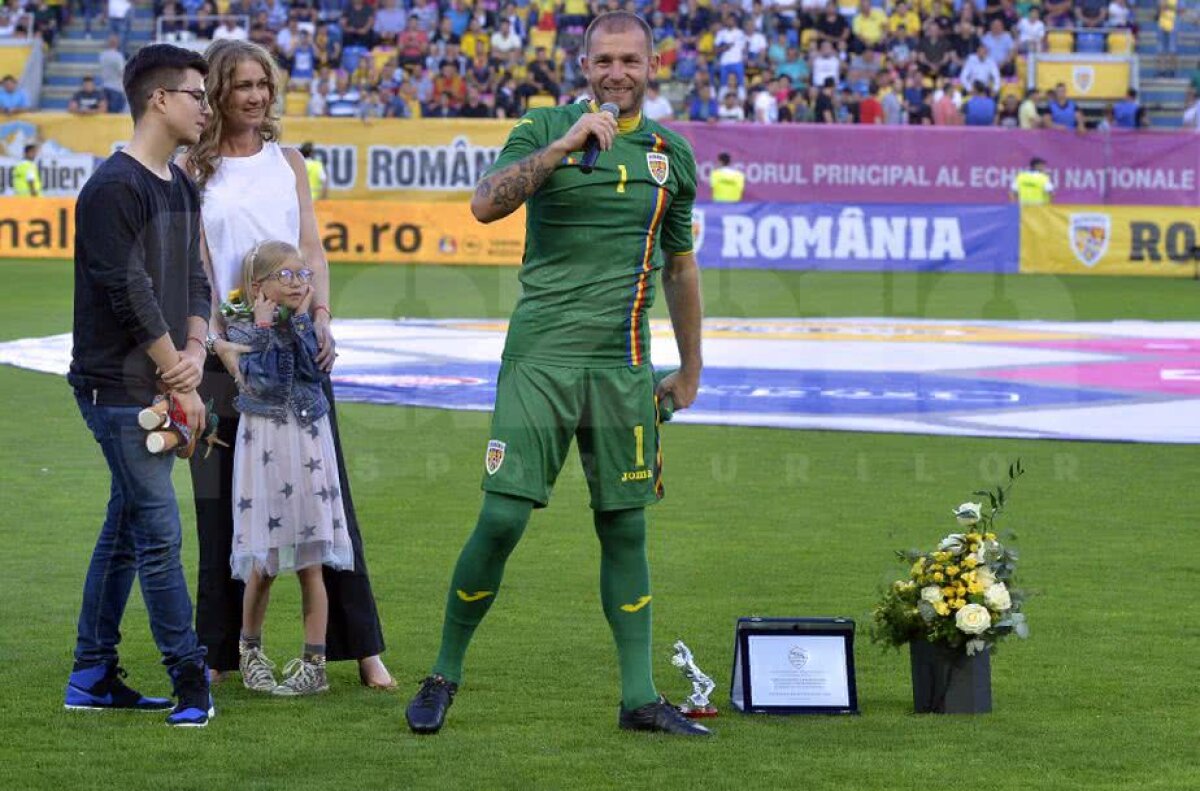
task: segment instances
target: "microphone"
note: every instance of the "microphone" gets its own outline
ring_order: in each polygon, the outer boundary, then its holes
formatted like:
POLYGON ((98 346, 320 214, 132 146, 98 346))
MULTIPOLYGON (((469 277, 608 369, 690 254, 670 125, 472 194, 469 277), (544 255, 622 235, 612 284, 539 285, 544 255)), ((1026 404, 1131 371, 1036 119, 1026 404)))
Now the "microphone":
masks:
MULTIPOLYGON (((599 141, 595 135, 590 135, 587 140, 583 157, 579 165, 580 172, 584 174, 590 174, 593 170, 600 153, 599 141)), ((619 116, 619 108, 615 103, 607 102, 600 106, 600 111, 608 113, 615 119, 619 116)))

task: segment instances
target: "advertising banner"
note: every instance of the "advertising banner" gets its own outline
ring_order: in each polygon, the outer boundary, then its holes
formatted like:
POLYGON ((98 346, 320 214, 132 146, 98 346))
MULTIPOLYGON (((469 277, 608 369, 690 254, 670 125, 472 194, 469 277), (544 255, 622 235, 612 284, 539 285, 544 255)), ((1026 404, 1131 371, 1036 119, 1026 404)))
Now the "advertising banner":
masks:
POLYGON ((1025 273, 1093 274, 1195 277, 1200 253, 1200 217, 1195 210, 1170 207, 1052 206, 1027 207, 1022 210, 1020 272, 1025 273))
POLYGON ((0 197, 0 258, 63 259, 72 257, 74 248, 74 198, 54 198, 0 197))
MULTIPOLYGON (((304 118, 283 118, 283 145, 297 146, 306 141, 314 142, 315 156, 325 162, 331 197, 423 201, 464 201, 499 152, 511 127, 511 122, 491 120, 429 119, 423 120, 379 119, 366 122, 354 119, 304 118)), ((63 113, 35 113, 0 123, 0 178, 6 191, 11 185, 11 168, 21 159, 25 143, 40 140, 43 183, 49 195, 75 195, 100 161, 124 145, 132 131, 132 123, 126 114, 78 117, 63 113)))
MULTIPOLYGON (((1078 204, 1200 206, 1200 136, 1180 133, 1077 133, 952 127, 868 127, 807 124, 766 126, 749 124, 717 125, 682 123, 671 125, 690 139, 697 154, 701 201, 709 199, 708 177, 720 152, 730 152, 735 166, 747 172, 746 201, 792 203, 1005 204, 1013 177, 1034 155, 1047 160, 1060 202, 1078 204)), ((362 121, 341 119, 287 117, 283 122, 285 145, 312 141, 328 172, 331 198, 434 202, 468 200, 473 186, 498 154, 512 125, 508 121, 448 119, 362 121)), ((98 162, 125 143, 132 128, 127 115, 109 115, 80 118, 58 113, 23 114, 0 124, 0 178, 5 188, 26 141, 42 140, 42 180, 48 194, 75 195, 98 162)))
POLYGON ((485 225, 475 220, 467 203, 399 203, 376 201, 347 201, 325 200, 316 204, 319 231, 329 260, 336 262, 454 264, 467 265, 517 265, 521 263, 524 246, 524 207, 520 208, 507 218, 485 225))
MULTIPOLYGON (((518 265, 522 259, 524 241, 524 208, 502 220, 486 225, 476 222, 467 203, 396 203, 376 201, 325 201, 316 202, 319 234, 330 262, 461 264, 466 265, 518 265)), ((31 258, 68 259, 74 255, 74 198, 0 197, 0 258, 31 258)))
POLYGON ((699 261, 705 267, 858 271, 894 270, 1015 273, 1018 268, 1018 209, 1014 206, 897 205, 893 204, 861 205, 759 203, 755 204, 707 204, 696 207, 693 224, 699 261))
POLYGON ((420 201, 466 201, 480 178, 498 155, 512 125, 510 121, 452 119, 428 119, 422 120, 380 119, 369 122, 314 118, 286 118, 283 127, 285 144, 297 146, 306 141, 313 141, 316 154, 326 165, 331 197, 420 201))
MULTIPOLYGON (((799 204, 698 204, 694 214, 695 249, 701 265, 710 268, 1016 272, 1018 264, 1018 210, 1012 206, 934 206, 799 204)), ((316 203, 319 234, 330 262, 519 265, 524 249, 524 208, 500 221, 485 225, 474 220, 467 203, 417 203, 324 200, 316 203)), ((68 258, 73 255, 73 198, 0 198, 0 257, 68 258)))
POLYGON ((746 201, 866 203, 1005 204, 1014 175, 1035 156, 1046 160, 1057 189, 1056 200, 1073 204, 1200 206, 1200 135, 1177 133, 1114 132, 1078 134, 1060 130, 1015 131, 996 128, 791 125, 715 124, 684 123, 673 125, 690 140, 696 153, 702 201, 709 198, 708 178, 720 152, 730 152, 734 166, 746 172, 746 201))
MULTIPOLYGON (((946 271, 950 272, 1111 274, 1194 277, 1200 252, 1200 220, 1194 210, 1171 207, 1048 206, 1019 209, 1013 206, 770 204, 696 204, 693 224, 697 257, 703 267, 855 271, 946 271)), ((466 203, 412 203, 326 200, 317 202, 318 228, 329 261, 352 263, 410 263, 472 265, 519 265, 524 249, 524 209, 496 223, 478 224, 466 203)), ((70 259, 74 250, 74 198, 4 198, 0 198, 0 258, 70 259)))

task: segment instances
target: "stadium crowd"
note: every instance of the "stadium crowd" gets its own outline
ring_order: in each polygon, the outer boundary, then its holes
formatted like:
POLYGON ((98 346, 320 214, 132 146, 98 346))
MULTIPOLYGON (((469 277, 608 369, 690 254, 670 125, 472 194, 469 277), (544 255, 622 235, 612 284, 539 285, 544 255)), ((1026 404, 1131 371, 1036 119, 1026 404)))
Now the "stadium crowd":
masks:
MULTIPOLYGON (((236 37, 252 40, 269 49, 289 79, 288 113, 338 117, 515 117, 530 107, 569 101, 584 92, 578 61, 584 27, 598 11, 624 8, 649 19, 663 63, 647 97, 646 112, 653 117, 707 122, 917 124, 1084 128, 1086 118, 1062 87, 1046 94, 1023 89, 1024 56, 1046 48, 1047 33, 1066 28, 1077 50, 1106 52, 1106 34, 1124 29, 1136 34, 1133 0, 827 0, 415 0, 155 0, 159 39, 184 42, 236 37)), ((1144 112, 1134 90, 1124 100, 1110 104, 1093 124, 1098 129, 1144 126, 1144 112)), ((130 0, 108 0, 110 30, 118 34, 130 0)), ((1161 5, 1160 22, 1173 29, 1177 0, 1140 0, 1161 5)), ((78 0, 90 6, 82 12, 99 14, 99 0, 78 0)), ((109 111, 120 103, 106 83, 109 111)), ((33 3, 35 17, 49 0, 33 3)))

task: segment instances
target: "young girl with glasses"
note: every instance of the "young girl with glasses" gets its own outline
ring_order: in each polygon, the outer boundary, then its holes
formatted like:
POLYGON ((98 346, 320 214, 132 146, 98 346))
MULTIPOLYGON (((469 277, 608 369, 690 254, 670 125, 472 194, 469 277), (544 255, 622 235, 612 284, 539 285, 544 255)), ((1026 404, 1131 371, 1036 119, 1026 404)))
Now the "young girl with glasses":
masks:
POLYGON ((321 386, 317 339, 310 314, 313 298, 312 273, 295 247, 280 240, 257 243, 242 261, 242 310, 233 317, 227 329, 228 339, 251 349, 239 359, 238 395, 233 403, 241 416, 234 454, 233 545, 230 563, 233 577, 245 582, 240 649, 240 667, 246 688, 283 696, 312 695, 328 689, 324 654, 329 605, 322 576, 322 565, 343 571, 353 569, 354 559, 339 487, 337 454, 328 418, 329 404, 321 386), (285 666, 283 681, 278 684, 262 648, 262 631, 272 582, 279 574, 291 571, 298 574, 302 594, 304 638, 303 655, 285 666))

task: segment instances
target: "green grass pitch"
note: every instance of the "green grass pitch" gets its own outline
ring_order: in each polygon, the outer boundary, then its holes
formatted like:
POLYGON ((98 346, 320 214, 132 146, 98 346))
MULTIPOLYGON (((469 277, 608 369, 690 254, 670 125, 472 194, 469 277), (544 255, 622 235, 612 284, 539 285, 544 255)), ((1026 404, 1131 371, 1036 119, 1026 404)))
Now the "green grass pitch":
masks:
MULTIPOLYGON (((667 500, 650 511, 658 685, 675 699, 689 688, 667 661, 671 641, 682 636, 718 683, 716 741, 685 742, 618 732, 615 654, 598 602, 598 553, 577 461, 569 463, 549 509, 538 513, 509 564, 503 592, 468 655, 466 682, 441 736, 417 739, 404 728, 402 707, 435 656, 449 571, 476 515, 487 415, 350 404, 342 406, 342 431, 388 647, 385 660, 402 685, 397 695, 362 690, 350 663, 331 666, 332 692, 317 699, 276 701, 228 684, 216 688, 218 718, 205 730, 180 732, 162 725, 162 715, 67 712, 61 708, 82 581, 107 494, 107 472, 61 378, 0 367, 0 465, 3 496, 0 571, 0 787, 7 789, 348 789, 1015 789, 1200 789, 1196 736, 1200 731, 1200 573, 1195 497, 1200 450, 1193 446, 1047 442, 687 426, 666 427, 667 500), (900 571, 891 550, 931 543, 950 528, 949 510, 1019 455, 1029 472, 1016 489, 1008 523, 1019 535, 1032 639, 1007 643, 993 659, 994 713, 973 718, 912 715, 907 654, 877 649, 862 634, 878 588, 900 571), (748 717, 731 711, 727 696, 734 619, 750 615, 851 615, 861 623, 856 653, 861 717, 748 717)), ((1186 281, 1018 276, 708 272, 704 283, 709 315, 1185 320, 1200 316, 1200 285, 1186 281)), ((512 269, 336 266, 333 309, 339 317, 505 317, 518 291, 512 269)), ((70 330, 71 272, 66 263, 1 263, 0 341, 70 330)), ((168 692, 136 592, 125 618, 123 663, 143 692, 168 692)), ((283 662, 300 647, 298 586, 278 583, 265 634, 268 653, 283 662)), ((184 559, 194 582, 196 550, 186 468, 175 479, 184 503, 184 559)))

